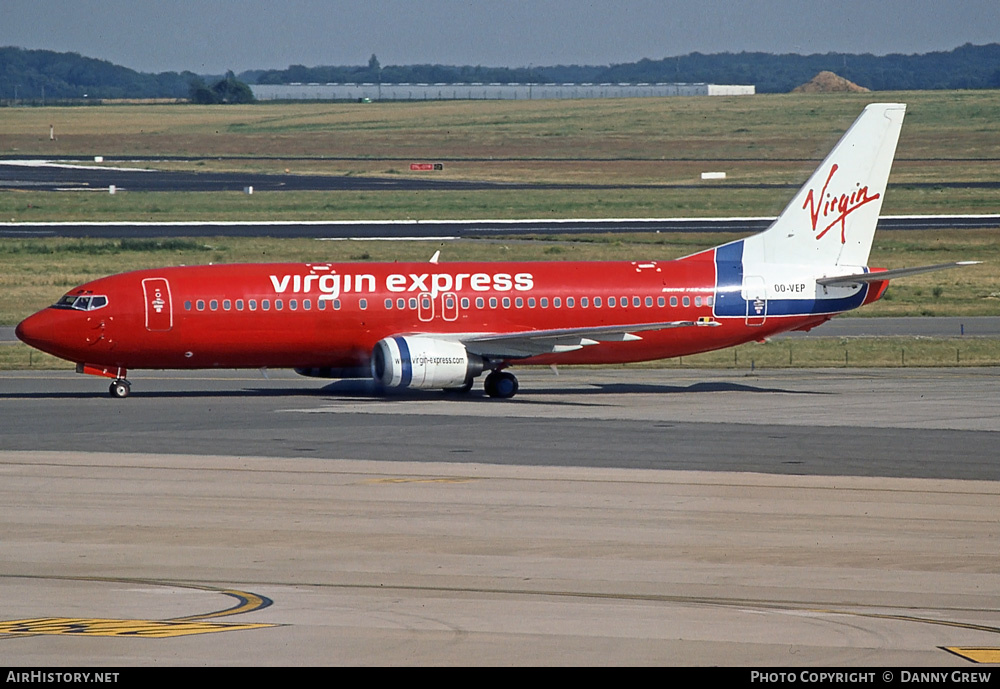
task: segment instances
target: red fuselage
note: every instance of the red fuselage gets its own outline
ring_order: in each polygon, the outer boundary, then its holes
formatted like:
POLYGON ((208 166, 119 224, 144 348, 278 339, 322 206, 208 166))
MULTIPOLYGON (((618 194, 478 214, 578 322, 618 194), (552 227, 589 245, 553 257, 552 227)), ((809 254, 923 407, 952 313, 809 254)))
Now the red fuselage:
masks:
POLYGON ((386 337, 418 334, 503 333, 704 319, 717 322, 719 327, 670 329, 645 332, 636 341, 604 342, 573 351, 518 358, 518 364, 581 364, 627 362, 687 355, 761 339, 778 332, 815 326, 833 315, 822 311, 768 315, 768 309, 720 314, 720 293, 738 291, 740 286, 720 284, 720 269, 714 249, 681 260, 665 262, 412 263, 371 264, 258 264, 179 267, 131 272, 95 280, 69 292, 61 302, 24 320, 16 334, 28 344, 70 361, 110 369, 169 369, 277 367, 348 369, 367 369, 375 343, 386 337), (90 295, 93 306, 71 299, 90 295))

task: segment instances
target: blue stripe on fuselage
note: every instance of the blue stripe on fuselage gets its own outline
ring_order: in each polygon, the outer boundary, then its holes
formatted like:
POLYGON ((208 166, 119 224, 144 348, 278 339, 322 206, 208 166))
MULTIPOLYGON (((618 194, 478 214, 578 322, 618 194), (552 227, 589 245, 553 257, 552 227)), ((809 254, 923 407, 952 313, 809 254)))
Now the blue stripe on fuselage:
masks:
MULTIPOLYGON (((744 277, 743 255, 744 241, 740 240, 715 249, 716 278, 716 294, 714 314, 721 317, 746 317, 748 313, 747 300, 742 297, 742 289, 744 277)), ((824 299, 775 299, 768 288, 767 316, 818 315, 843 312, 859 307, 864 301, 868 293, 868 284, 864 283, 859 291, 847 297, 824 299)))

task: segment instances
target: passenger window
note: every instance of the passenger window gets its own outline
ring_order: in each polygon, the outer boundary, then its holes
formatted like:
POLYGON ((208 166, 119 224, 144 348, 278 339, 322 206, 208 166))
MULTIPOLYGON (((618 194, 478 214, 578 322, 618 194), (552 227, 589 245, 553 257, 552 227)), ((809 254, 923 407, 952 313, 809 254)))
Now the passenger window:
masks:
POLYGON ((634 296, 632 300, 633 305, 634 307, 638 307, 641 305, 641 301, 639 297, 635 296, 634 296))
POLYGON ((484 308, 485 304, 485 300, 481 297, 477 297, 476 302, 476 308, 480 309, 484 308))
POLYGON ((263 311, 269 311, 270 309, 270 301, 267 299, 263 299, 261 302, 261 307, 263 311))
POLYGON ((274 306, 275 310, 283 310, 283 300, 277 298, 274 302, 274 306))
POLYGON ((657 298, 657 304, 660 308, 665 306, 665 299, 662 295, 657 298))
POLYGON ((192 302, 189 300, 184 302, 184 307, 186 311, 190 311, 192 308, 192 302))
POLYGON ((231 301, 227 299, 223 301, 223 308, 226 312, 227 311, 231 310, 231 301))
POLYGON ((670 299, 670 305, 671 307, 675 307, 678 305, 678 301, 676 296, 671 296, 670 299))
POLYGON ((535 298, 529 296, 527 304, 528 303, 528 308, 535 308, 536 304, 536 302, 535 298))
POLYGON ((470 305, 470 301, 468 297, 463 297, 461 300, 461 307, 463 310, 468 309, 470 305))
POLYGON ((310 299, 307 299, 303 300, 303 309, 309 311, 307 310, 311 310, 311 301, 310 299))
POLYGON ((573 297, 568 297, 566 300, 566 304, 567 308, 571 308, 575 306, 575 301, 573 297))
POLYGON ((650 295, 645 298, 645 306, 648 307, 652 307, 653 305, 653 299, 650 295))
POLYGON ((583 308, 587 308, 589 304, 588 299, 587 297, 582 297, 580 301, 582 309, 583 308))
POLYGON ((503 307, 506 309, 509 309, 511 305, 511 301, 509 297, 504 297, 502 300, 503 307))
POLYGON ((490 308, 494 309, 497 308, 498 302, 497 298, 495 297, 491 297, 489 301, 490 307, 490 308))
POLYGON ((289 302, 289 306, 290 310, 297 310, 297 308, 298 304, 296 299, 291 299, 289 302))
POLYGON ((599 308, 602 306, 602 299, 599 297, 594 297, 593 301, 594 305, 594 307, 599 308))
POLYGON ((548 308, 548 298, 544 297, 543 296, 540 300, 540 304, 541 308, 548 308))
POLYGON ((393 302, 391 298, 386 298, 384 302, 385 309, 387 310, 391 310, 393 305, 393 302))
POLYGON ((196 304, 197 310, 202 312, 205 308, 205 304, 204 300, 198 300, 196 304))
POLYGON ((518 308, 523 308, 523 298, 519 297, 518 296, 515 300, 515 306, 518 308))
POLYGON ((405 309, 406 304, 406 300, 403 298, 398 298, 396 305, 399 310, 405 309))
POLYGON ((212 311, 216 311, 218 308, 218 300, 212 300, 210 301, 209 306, 212 311))
POLYGON ((249 309, 252 311, 256 311, 257 307, 257 303, 255 299, 251 299, 248 301, 249 309))
POLYGON ((682 303, 684 307, 686 307, 690 306, 690 299, 687 295, 682 298, 682 303))
POLYGON ((244 309, 244 301, 241 299, 237 299, 235 303, 237 311, 243 311, 244 309))
POLYGON ((359 301, 359 307, 362 311, 367 309, 367 299, 363 298, 362 297, 359 301))
POLYGON ((702 306, 702 297, 700 296, 696 296, 694 302, 696 307, 698 307, 702 306))
POLYGON ((553 298, 553 307, 556 308, 560 308, 561 306, 561 298, 557 297, 553 298))
POLYGON ((608 306, 611 307, 615 307, 616 305, 616 298, 612 296, 608 298, 608 306))

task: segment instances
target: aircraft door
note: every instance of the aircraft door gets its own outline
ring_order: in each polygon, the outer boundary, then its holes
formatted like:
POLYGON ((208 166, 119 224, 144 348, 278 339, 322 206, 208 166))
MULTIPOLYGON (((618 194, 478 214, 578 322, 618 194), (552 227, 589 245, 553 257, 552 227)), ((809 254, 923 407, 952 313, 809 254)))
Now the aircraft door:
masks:
POLYGON ((458 298, 454 292, 441 293, 441 316, 446 321, 453 321, 457 320, 459 311, 458 298))
POLYGON ((145 306, 145 321, 146 329, 151 332, 166 332, 172 330, 172 303, 168 281, 163 278, 147 278, 142 280, 145 306))
POLYGON ((438 318, 448 322, 457 321, 459 314, 459 301, 456 293, 452 292, 441 293, 436 297, 429 293, 425 292, 418 295, 418 317, 421 322, 430 322, 438 318))
POLYGON ((767 302, 766 285, 764 279, 759 276, 745 276, 743 284, 743 295, 746 305, 746 326, 762 326, 767 319, 767 302))
POLYGON ((421 322, 429 322, 433 320, 435 315, 434 300, 430 293, 425 292, 418 295, 418 317, 421 322))

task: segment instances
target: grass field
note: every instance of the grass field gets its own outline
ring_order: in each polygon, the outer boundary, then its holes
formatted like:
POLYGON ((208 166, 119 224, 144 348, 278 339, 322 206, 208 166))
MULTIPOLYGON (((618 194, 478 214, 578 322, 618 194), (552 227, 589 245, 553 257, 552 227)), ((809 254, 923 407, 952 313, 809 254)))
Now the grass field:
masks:
POLYGON ((865 93, 565 101, 465 101, 356 104, 264 104, 232 107, 177 105, 6 109, 0 121, 0 155, 58 156, 190 156, 192 160, 157 162, 159 168, 379 176, 429 175, 440 178, 540 183, 696 184, 696 189, 548 190, 429 193, 389 192, 376 194, 348 192, 192 194, 146 193, 96 194, 0 193, 0 219, 19 221, 71 220, 320 219, 745 216, 777 214, 793 193, 789 190, 730 190, 699 181, 701 171, 725 171, 734 183, 800 184, 868 102, 891 100, 909 103, 884 213, 986 213, 1000 209, 1000 189, 950 189, 907 185, 954 181, 996 182, 1000 150, 1000 91, 865 93), (411 173, 411 161, 445 161, 441 173, 411 173), (56 140, 49 140, 49 125, 55 127, 56 140))
MULTIPOLYGON (((436 249, 442 250, 442 260, 670 260, 738 238, 739 234, 712 234, 661 233, 650 234, 515 238, 490 241, 388 242, 324 242, 308 239, 234 239, 230 238, 151 240, 32 239, 0 241, 0 325, 13 325, 27 315, 52 303, 71 287, 104 275, 149 267, 211 263, 291 261, 426 261, 436 249)), ((872 265, 889 268, 934 264, 968 259, 981 260, 985 264, 896 280, 883 299, 856 312, 861 316, 978 315, 1000 315, 1000 244, 990 230, 964 230, 948 233, 926 232, 884 232, 877 234, 871 258, 872 265)))
MULTIPOLYGON (((794 193, 791 188, 726 189, 699 181, 701 171, 722 171, 736 184, 800 184, 868 102, 906 101, 908 110, 883 212, 887 214, 1000 213, 1000 188, 947 188, 945 182, 1000 182, 1000 91, 939 92, 567 101, 494 101, 346 104, 265 104, 239 107, 174 105, 4 109, 0 122, 0 156, 190 156, 190 160, 156 162, 157 168, 341 175, 408 176, 541 183, 683 184, 695 187, 457 192, 419 192, 121 193, 0 192, 0 220, 16 222, 98 220, 114 221, 702 217, 777 215, 794 193), (445 161, 441 173, 411 173, 410 161, 445 161)), ((670 259, 733 239, 736 235, 661 235, 551 237, 437 244, 422 242, 322 242, 289 239, 108 242, 82 239, 4 240, 0 243, 0 325, 11 325, 78 284, 105 274, 161 265, 280 260, 424 260, 439 247, 445 260, 561 260, 670 259)), ((885 298, 857 315, 997 315, 1000 311, 1000 245, 996 231, 882 232, 877 235, 870 264, 892 268, 968 259, 985 260, 985 265, 896 281, 885 298)), ((833 365, 902 360, 907 365, 998 362, 996 353, 958 352, 959 343, 944 343, 923 359, 923 343, 885 345, 883 354, 818 340, 816 356, 767 344, 701 356, 708 365, 725 365, 729 357, 767 367, 792 358, 792 365, 833 365)), ((18 345, 0 347, 0 367, 20 362, 18 345)), ((670 365, 695 365, 697 357, 670 365)))
POLYGON ((972 159, 1000 157, 1000 137, 995 128, 999 107, 997 91, 953 91, 862 94, 799 94, 722 97, 524 101, 458 101, 356 104, 261 104, 249 106, 206 106, 176 105, 6 109, 0 122, 1 154, 62 155, 179 155, 209 159, 219 156, 278 159, 299 157, 407 160, 411 158, 548 160, 553 159, 659 160, 664 159, 774 161, 822 156, 869 101, 906 101, 909 109, 899 150, 899 159, 972 159), (56 139, 49 140, 49 125, 55 127, 56 139))

